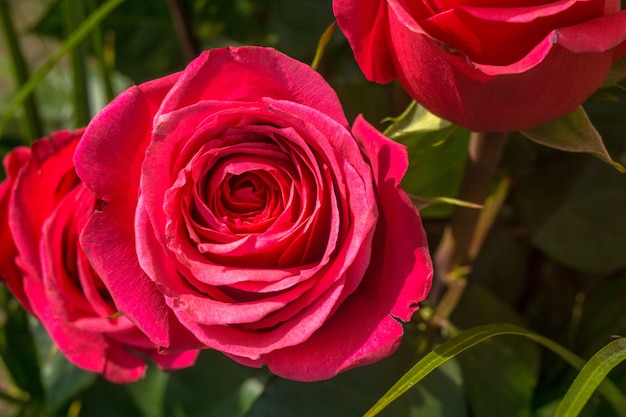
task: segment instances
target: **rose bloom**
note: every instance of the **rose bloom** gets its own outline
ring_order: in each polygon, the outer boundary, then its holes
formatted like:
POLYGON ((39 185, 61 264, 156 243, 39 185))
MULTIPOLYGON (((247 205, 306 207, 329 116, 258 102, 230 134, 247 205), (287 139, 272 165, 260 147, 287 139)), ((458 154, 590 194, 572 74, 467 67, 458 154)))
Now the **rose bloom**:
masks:
POLYGON ((158 349, 128 318, 120 315, 107 289, 91 267, 78 242, 79 233, 93 211, 96 200, 75 175, 73 163, 73 153, 82 134, 80 130, 75 132, 60 131, 34 143, 31 148, 19 147, 6 156, 4 162, 7 178, 0 186, 0 247, 2 251, 0 275, 6 282, 9 289, 26 309, 40 320, 62 353, 81 368, 103 374, 108 380, 119 383, 135 381, 145 373, 146 365, 138 354, 150 357, 163 368, 171 369, 192 365, 198 352, 191 351, 180 354, 159 354, 158 349))
POLYGON ((599 87, 614 61, 626 52, 626 11, 620 11, 620 0, 499 1, 491 0, 333 0, 333 6, 338 24, 350 43, 357 61, 366 77, 371 81, 383 83, 399 78, 406 90, 424 107, 439 116, 475 131, 511 131, 534 127, 570 113, 599 87))
POLYGON ((395 351, 403 331, 401 322, 409 320, 430 287, 432 267, 419 214, 398 185, 408 166, 406 148, 389 140, 359 117, 351 132, 337 96, 321 76, 307 66, 271 49, 245 47, 209 50, 190 63, 183 72, 129 88, 94 118, 77 150, 75 160, 78 174, 98 199, 98 210, 85 226, 81 242, 120 310, 166 352, 202 346, 220 350, 240 363, 258 367, 267 364, 274 373, 287 378, 306 381, 329 378, 344 370, 379 360, 395 351))

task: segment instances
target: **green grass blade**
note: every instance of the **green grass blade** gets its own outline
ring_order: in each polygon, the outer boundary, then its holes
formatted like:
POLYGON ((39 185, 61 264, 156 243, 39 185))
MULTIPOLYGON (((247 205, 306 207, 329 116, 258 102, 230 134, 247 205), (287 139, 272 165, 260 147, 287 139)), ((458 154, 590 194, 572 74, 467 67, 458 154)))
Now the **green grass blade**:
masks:
POLYGON ((59 49, 54 53, 42 67, 38 69, 20 89, 9 105, 6 112, 0 122, 0 134, 4 131, 8 123, 17 109, 32 93, 37 86, 60 59, 71 50, 77 46, 89 33, 97 27, 102 20, 125 0, 108 0, 92 13, 63 43, 59 49))
MULTIPOLYGON (((516 335, 526 337, 553 351, 576 369, 582 369, 584 360, 553 341, 547 338, 517 326, 506 324, 491 324, 473 328, 464 332, 442 344, 426 355, 392 386, 363 417, 372 417, 376 415, 396 399, 442 364, 468 349, 487 339, 501 335, 516 335)), ((607 379, 598 389, 612 405, 620 416, 626 416, 626 400, 618 388, 607 379)))
POLYGON ((610 343, 595 354, 583 367, 559 405, 555 413, 554 417, 577 417, 593 393, 611 370, 620 363, 626 359, 626 338, 620 338, 610 343))

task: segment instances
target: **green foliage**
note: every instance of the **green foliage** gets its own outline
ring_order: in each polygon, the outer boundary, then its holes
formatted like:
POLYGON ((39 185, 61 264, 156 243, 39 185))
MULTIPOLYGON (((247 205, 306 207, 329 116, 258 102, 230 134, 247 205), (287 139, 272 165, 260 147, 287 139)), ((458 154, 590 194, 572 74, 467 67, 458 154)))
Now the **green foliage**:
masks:
MULTIPOLYGON (((522 336, 541 344, 556 353, 573 366, 577 368, 582 367, 583 360, 549 339, 537 334, 516 326, 507 324, 492 324, 475 327, 462 333, 439 346, 429 353, 415 365, 391 387, 388 391, 363 417, 374 417, 389 404, 406 392, 439 366, 468 349, 495 336, 504 335, 513 335, 522 336)), ((619 415, 626 415, 626 399, 617 388, 608 381, 604 381, 604 393, 615 406, 619 415)))
MULTIPOLYGON (((469 132, 454 126, 449 126, 432 130, 428 129, 418 129, 414 126, 410 128, 402 128, 393 139, 407 146, 409 154, 409 170, 403 181, 402 186, 409 194, 425 199, 440 197, 452 198, 457 195, 461 182, 466 161, 469 132)), ((450 216, 452 209, 451 205, 439 205, 428 207, 421 211, 422 216, 426 218, 438 218, 450 216)))
MULTIPOLYGON (((505 336, 486 340, 458 357, 462 371, 469 403, 475 416, 531 416, 534 393, 539 376, 540 364, 540 352, 537 345, 530 341, 505 336), (485 391, 490 393, 489 401, 485 401, 485 391)), ((476 285, 467 289, 452 317, 454 323, 464 329, 495 322, 506 322, 520 326, 526 326, 520 316, 507 305, 483 286, 476 285)))
POLYGON ((393 122, 383 133, 392 139, 400 137, 444 129, 452 124, 436 116, 429 112, 414 101, 412 101, 403 114, 396 118, 390 118, 389 121, 393 122))
POLYGON ((564 156, 549 163, 526 178, 517 190, 515 195, 521 214, 528 225, 534 243, 550 256, 562 263, 573 268, 594 273, 612 272, 626 266, 626 258, 624 250, 626 246, 626 218, 619 214, 626 212, 626 177, 592 159, 564 156))
POLYGON ((9 296, 6 288, 0 288, 0 295, 2 310, 5 316, 0 334, 0 356, 17 388, 27 394, 31 402, 37 405, 44 403, 44 389, 38 376, 40 372, 38 361, 32 359, 36 357, 33 339, 28 327, 28 317, 25 311, 17 305, 17 301, 9 296))
MULTIPOLYGON (((533 243, 554 259, 572 268, 593 273, 609 273, 626 267, 626 217, 622 215, 626 210, 626 176, 592 158, 568 154, 546 152, 528 174, 522 178, 513 196, 523 222, 528 226, 533 243)), ((602 122, 597 124, 608 147, 622 160, 626 154, 626 143, 623 138, 626 131, 626 122, 621 115, 626 111, 626 96, 623 92, 618 95, 620 101, 611 105, 606 102, 590 103, 589 110, 592 120, 596 119, 602 122)))

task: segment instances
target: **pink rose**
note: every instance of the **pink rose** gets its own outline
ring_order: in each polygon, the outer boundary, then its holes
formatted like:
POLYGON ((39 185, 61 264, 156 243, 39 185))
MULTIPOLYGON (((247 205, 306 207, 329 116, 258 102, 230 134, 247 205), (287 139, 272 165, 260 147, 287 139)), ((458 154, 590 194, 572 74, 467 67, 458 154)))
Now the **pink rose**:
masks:
POLYGON ((177 355, 160 355, 155 345, 127 318, 120 315, 108 291, 91 267, 78 242, 80 231, 94 210, 95 198, 82 184, 74 171, 73 154, 83 132, 61 131, 34 143, 31 149, 23 147, 15 149, 4 160, 8 179, 0 185, 0 242, 3 252, 0 275, 6 279, 10 290, 23 305, 40 320, 62 352, 73 362, 84 369, 101 373, 109 380, 120 383, 135 381, 145 373, 146 365, 137 353, 152 357, 162 368, 176 368, 190 365, 195 361, 196 352, 192 351, 177 355))
POLYGON ((626 11, 620 11, 620 0, 577 0, 504 2, 492 0, 421 1, 397 0, 333 0, 333 7, 339 26, 345 34, 365 75, 369 80, 384 83, 399 78, 406 89, 420 104, 437 115, 475 131, 512 131, 536 126, 570 113, 598 88, 615 60, 626 52, 626 11))
POLYGON ((337 96, 319 74, 307 66, 271 49, 245 47, 207 50, 182 72, 128 89, 103 110, 90 124, 74 156, 78 174, 97 197, 99 209, 87 224, 81 238, 86 251, 123 313, 167 352, 202 346, 217 349, 243 364, 257 367, 267 364, 273 372, 287 378, 309 381, 329 378, 338 372, 381 359, 394 351, 402 334, 401 321, 408 320, 429 289, 432 271, 425 235, 416 209, 398 185, 407 168, 407 150, 386 138, 359 117, 350 131, 337 96))

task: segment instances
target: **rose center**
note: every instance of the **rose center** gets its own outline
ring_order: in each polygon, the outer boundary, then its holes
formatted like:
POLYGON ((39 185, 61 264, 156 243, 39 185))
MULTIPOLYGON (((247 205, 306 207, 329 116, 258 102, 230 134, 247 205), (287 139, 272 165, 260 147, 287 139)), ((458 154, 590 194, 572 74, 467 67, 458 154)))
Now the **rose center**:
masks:
POLYGON ((237 174, 228 173, 219 186, 218 193, 219 197, 215 201, 214 212, 234 233, 259 233, 264 231, 284 208, 282 202, 280 188, 273 177, 267 172, 254 170, 237 174))
POLYGON ((266 207, 268 196, 268 186, 258 176, 252 173, 243 173, 245 174, 232 176, 224 185, 222 202, 225 209, 234 214, 246 217, 252 215, 256 215, 266 207))

